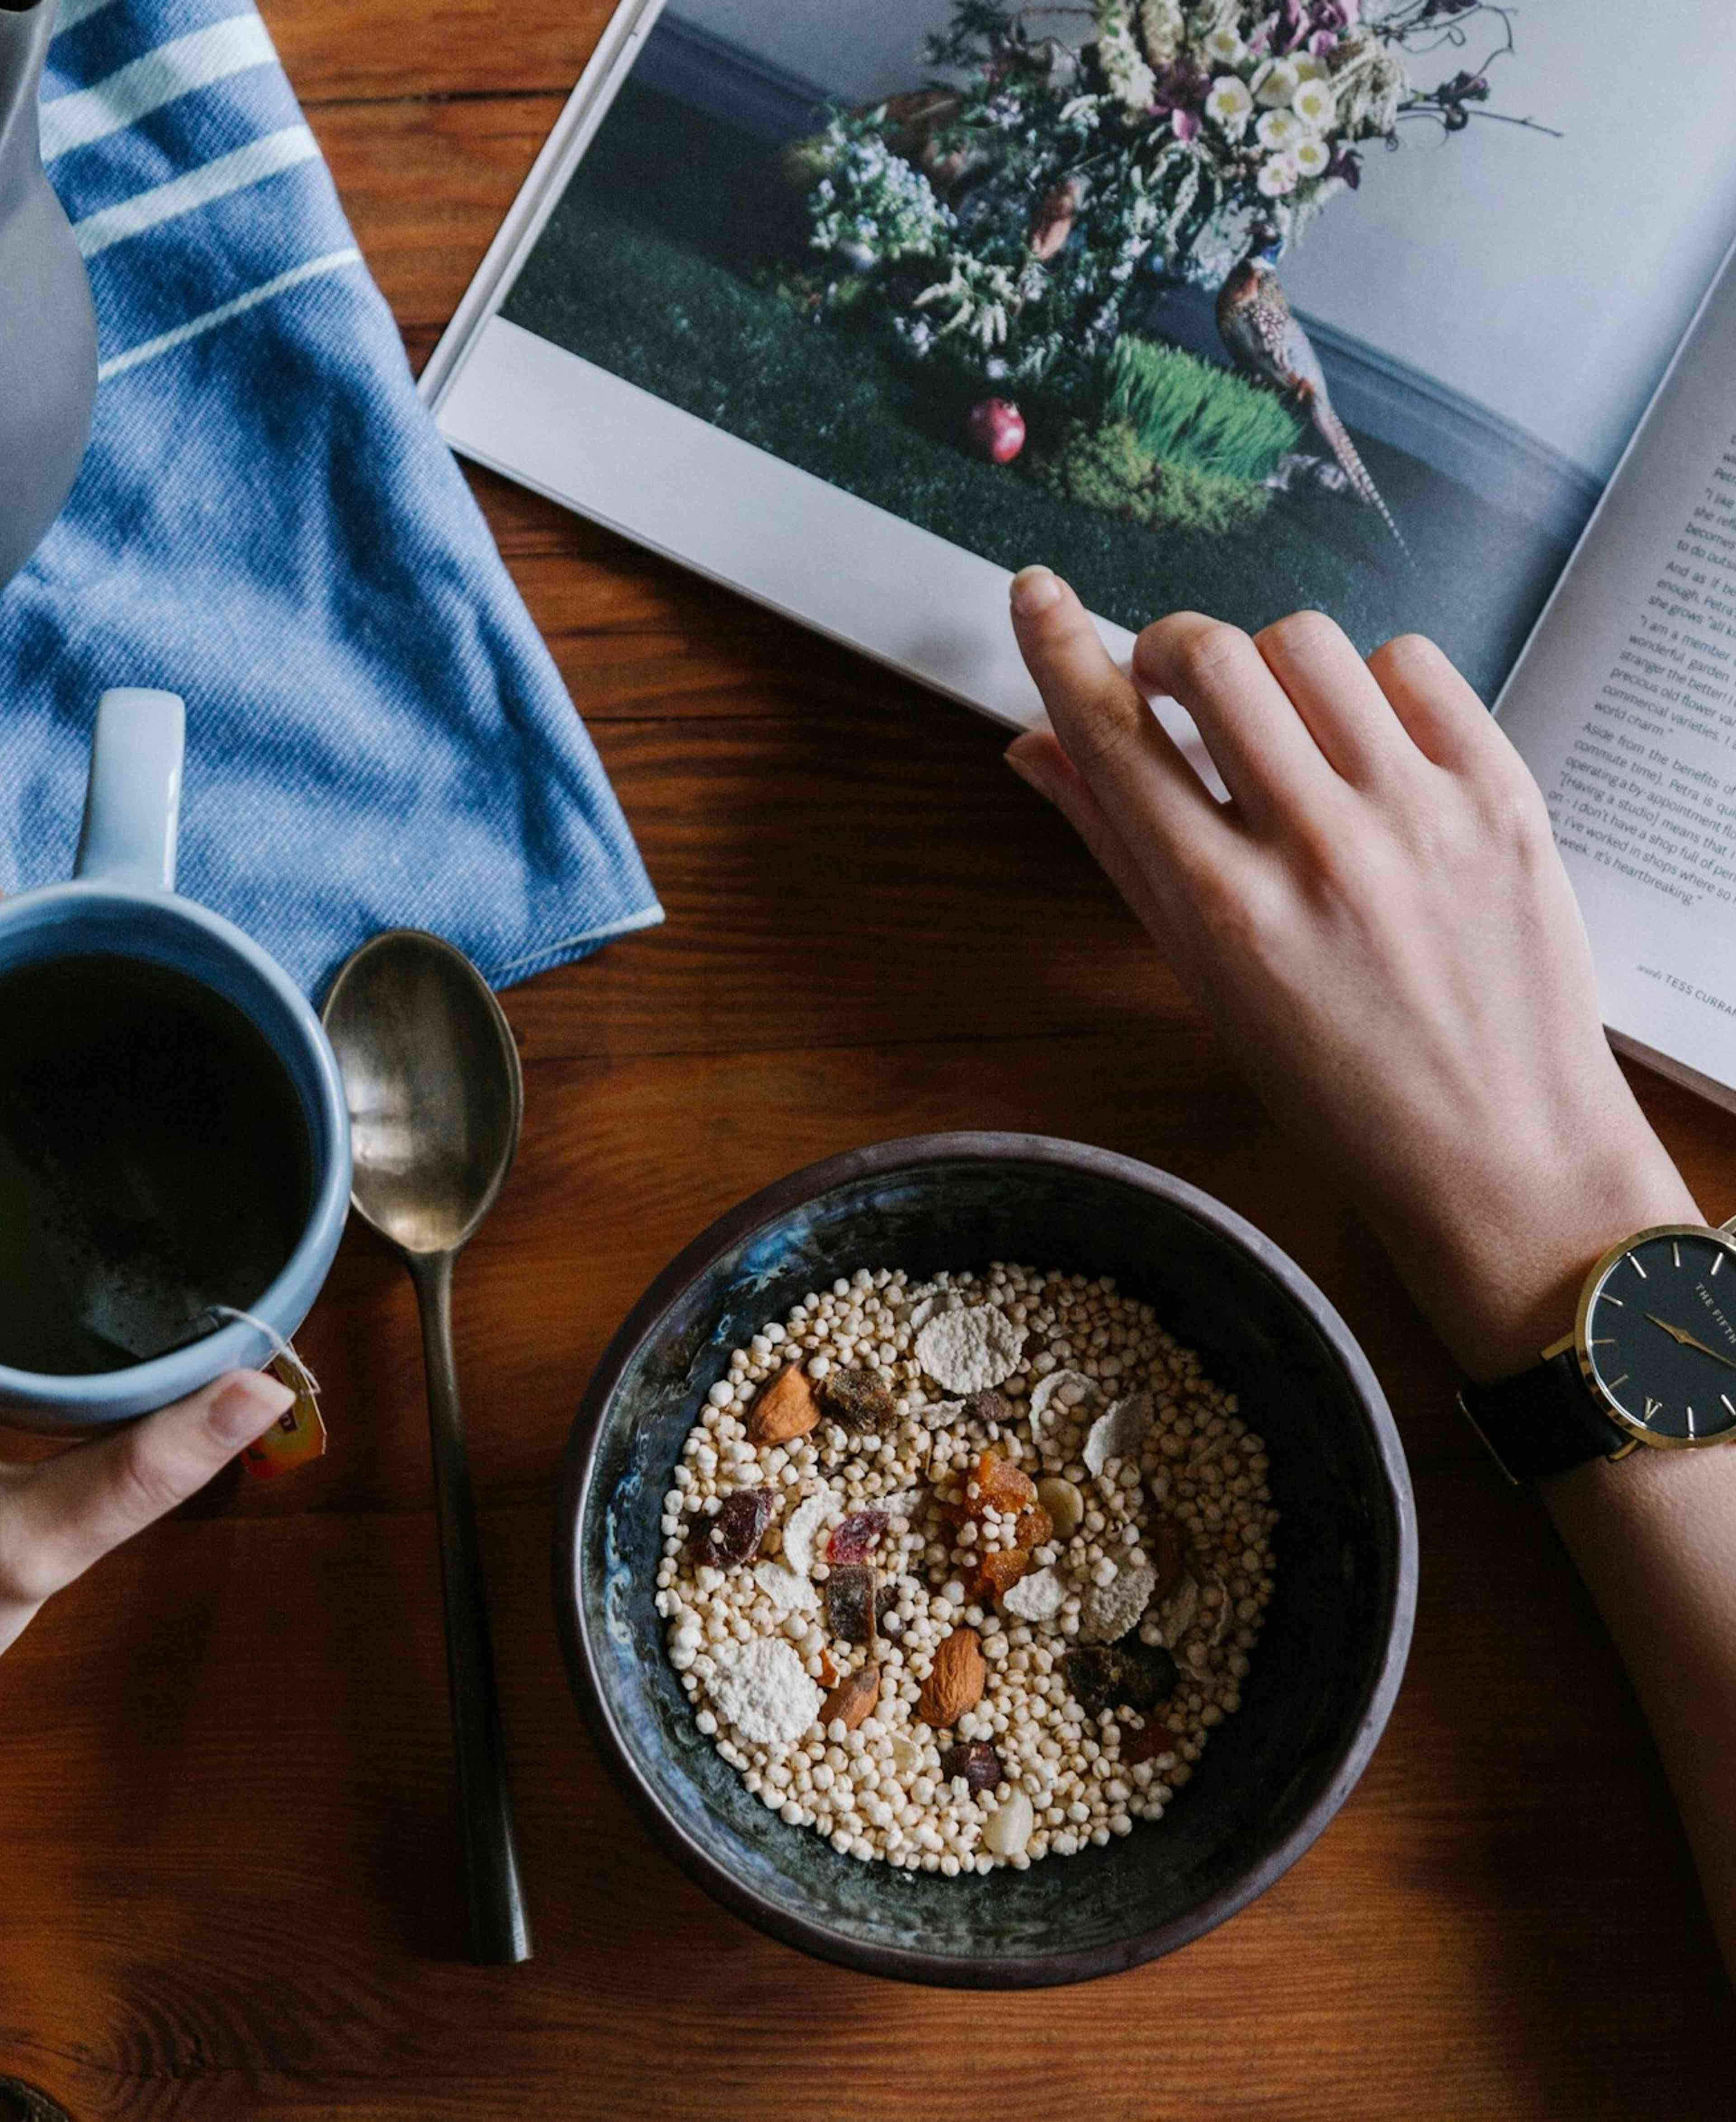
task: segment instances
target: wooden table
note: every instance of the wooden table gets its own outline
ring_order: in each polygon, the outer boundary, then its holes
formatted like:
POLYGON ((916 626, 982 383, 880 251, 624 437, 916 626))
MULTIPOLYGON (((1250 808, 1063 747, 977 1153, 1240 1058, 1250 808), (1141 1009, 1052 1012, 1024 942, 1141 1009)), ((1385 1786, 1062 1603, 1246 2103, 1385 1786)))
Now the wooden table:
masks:
MULTIPOLYGON (((478 476, 476 491, 611 773, 669 912, 668 926, 505 998, 526 1062, 528 1127, 516 1176, 458 1278, 456 1311, 538 1956, 521 1970, 476 1972, 459 1961, 447 1708, 421 1372, 409 1283, 370 1241, 352 1236, 302 1343, 327 1387, 333 1445, 323 1464, 273 1487, 228 1480, 55 1602, 0 1667, 0 2066, 51 2091, 77 2118, 166 2116, 784 2118, 784 2122, 1175 2122, 1175 2118, 1729 2117, 1736 2106, 1732 2010, 1654 1755, 1601 1630, 1538 1513, 1502 1489, 1451 1410, 1452 1371, 1355 1218, 1275 1133, 1069 833, 1000 765, 994 730, 501 483, 478 476), (550 1622, 547 1560, 554 1467, 581 1386, 619 1317, 663 1260, 719 1210, 783 1170, 867 1139, 962 1125, 1037 1129, 1102 1143, 1181 1173, 1266 1227, 1321 1283, 1371 1351, 1413 1456, 1425 1557, 1420 1608, 1406 1687, 1370 1772, 1321 1844, 1252 1909, 1174 1959, 1079 1990, 998 1998, 919 1992, 812 1964, 725 1917, 652 1846, 593 1758, 568 1696, 550 1622)), ((606 18, 604 1, 274 0, 268 19, 414 362, 425 358, 606 18)), ((1736 1122, 1646 1077, 1643 1101, 1710 1209, 1736 1206, 1736 1122)))

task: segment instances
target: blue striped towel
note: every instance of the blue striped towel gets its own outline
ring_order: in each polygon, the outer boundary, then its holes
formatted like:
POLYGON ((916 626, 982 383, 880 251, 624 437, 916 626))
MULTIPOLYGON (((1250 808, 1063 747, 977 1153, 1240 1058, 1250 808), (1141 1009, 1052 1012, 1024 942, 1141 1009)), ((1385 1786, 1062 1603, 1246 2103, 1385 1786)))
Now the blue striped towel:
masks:
POLYGON ((661 918, 661 911, 597 756, 454 462, 417 399, 393 320, 362 263, 325 167, 256 12, 236 0, 63 0, 40 107, 44 160, 84 250, 96 300, 101 368, 94 440, 67 508, 26 569, 0 593, 0 890, 11 891, 70 873, 95 701, 105 685, 166 686, 189 702, 181 888, 252 932, 312 993, 367 935, 395 924, 430 928, 461 945, 499 986, 661 918))

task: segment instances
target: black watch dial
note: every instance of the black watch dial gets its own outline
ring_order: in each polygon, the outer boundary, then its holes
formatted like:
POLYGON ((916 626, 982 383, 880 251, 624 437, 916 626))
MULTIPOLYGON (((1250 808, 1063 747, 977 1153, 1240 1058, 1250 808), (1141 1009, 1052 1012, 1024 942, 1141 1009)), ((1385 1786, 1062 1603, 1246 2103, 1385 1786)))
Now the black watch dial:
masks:
POLYGON ((1662 1443, 1687 1446, 1736 1434, 1736 1245, 1711 1232, 1667 1230, 1649 1235, 1625 1250, 1604 1272, 1585 1306, 1582 1349, 1597 1383, 1630 1427, 1662 1443))

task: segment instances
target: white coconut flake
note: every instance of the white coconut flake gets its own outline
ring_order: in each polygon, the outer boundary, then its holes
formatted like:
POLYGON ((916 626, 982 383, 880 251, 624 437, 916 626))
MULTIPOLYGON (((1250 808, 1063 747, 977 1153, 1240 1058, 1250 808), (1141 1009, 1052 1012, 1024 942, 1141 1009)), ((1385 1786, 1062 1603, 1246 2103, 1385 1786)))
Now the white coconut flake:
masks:
POLYGON ((1016 1369, 1027 1334, 992 1304, 941 1312, 930 1317, 916 1337, 915 1353, 923 1369, 948 1392, 965 1395, 996 1387, 1016 1369))
POLYGON ((966 1411, 965 1401, 960 1400, 947 1400, 924 1403, 917 1411, 924 1423, 933 1430, 948 1428, 964 1416, 966 1411))
POLYGON ((811 1572, 814 1563, 813 1538, 836 1500, 829 1492, 822 1491, 796 1506, 783 1529, 783 1554, 789 1568, 807 1577, 811 1572))
POLYGON ((1083 1449, 1083 1461, 1093 1475, 1101 1475, 1109 1459, 1136 1459, 1154 1419, 1154 1405, 1150 1394, 1140 1391, 1118 1401, 1093 1423, 1083 1449))
POLYGON ((756 1564, 755 1579, 763 1592, 783 1614, 798 1610, 810 1610, 818 1607, 818 1592, 807 1575, 778 1561, 767 1559, 756 1564))
POLYGON ((1060 1460, 1067 1457, 1069 1426, 1088 1418, 1099 1400, 1098 1389, 1094 1381, 1078 1371, 1059 1369, 1047 1374, 1032 1389, 1027 1403, 1033 1438, 1040 1450, 1060 1460))
POLYGON ((1089 1585, 1082 1589, 1079 1638, 1088 1643, 1109 1643, 1115 1642, 1130 1630, 1142 1616, 1156 1583, 1156 1572, 1148 1564, 1123 1569, 1105 1586, 1089 1585))
POLYGON ((1184 1575, 1156 1610, 1163 1646, 1172 1649, 1196 1618, 1200 1601, 1200 1587, 1192 1576, 1184 1575))
POLYGON ((1053 1568, 1046 1568, 1022 1577, 1008 1589, 1001 1602, 1006 1611, 1023 1620, 1032 1623, 1045 1623, 1057 1617, 1069 1592, 1067 1582, 1053 1568))
POLYGON ((756 1638, 726 1660, 720 1658, 709 1691, 714 1712, 749 1745, 788 1745, 802 1736, 816 1721, 821 1704, 821 1692, 807 1673, 795 1649, 782 1638, 756 1638))

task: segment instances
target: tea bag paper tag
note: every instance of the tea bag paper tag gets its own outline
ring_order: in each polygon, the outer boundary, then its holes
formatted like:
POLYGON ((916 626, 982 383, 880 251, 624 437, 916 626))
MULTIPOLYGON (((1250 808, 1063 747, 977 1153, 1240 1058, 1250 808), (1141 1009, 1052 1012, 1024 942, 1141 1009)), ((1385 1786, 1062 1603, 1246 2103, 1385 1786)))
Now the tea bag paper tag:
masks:
POLYGON ((247 1313, 224 1306, 210 1306, 207 1315, 249 1324, 272 1340, 276 1353, 264 1368, 296 1393, 295 1401, 260 1437, 242 1450, 241 1457, 248 1471, 260 1479, 270 1479, 325 1455, 328 1437, 319 1406, 320 1386, 316 1377, 290 1344, 264 1321, 247 1313))
POLYGON ((274 1358, 265 1368, 297 1393, 295 1401, 262 1436, 245 1449, 241 1456, 249 1472, 260 1479, 270 1479, 324 1456, 328 1436, 319 1408, 317 1384, 291 1349, 274 1358))

